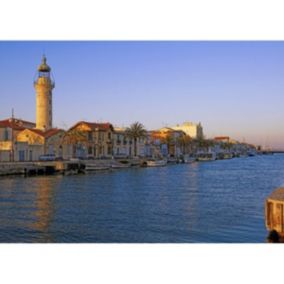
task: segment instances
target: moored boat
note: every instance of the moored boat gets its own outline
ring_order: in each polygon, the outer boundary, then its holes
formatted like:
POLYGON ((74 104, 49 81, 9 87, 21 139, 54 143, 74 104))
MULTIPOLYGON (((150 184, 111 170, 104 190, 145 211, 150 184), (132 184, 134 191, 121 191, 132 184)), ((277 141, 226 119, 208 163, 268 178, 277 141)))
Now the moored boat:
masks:
POLYGON ((198 153, 197 160, 198 161, 212 161, 216 160, 216 154, 214 153, 200 153, 199 155, 198 153))
POLYGON ((165 166, 167 164, 167 160, 148 160, 147 162, 147 166, 150 167, 154 167, 165 166))
POLYGON ((169 157, 168 159, 167 157, 167 163, 172 164, 176 164, 178 162, 177 158, 173 157, 169 157))

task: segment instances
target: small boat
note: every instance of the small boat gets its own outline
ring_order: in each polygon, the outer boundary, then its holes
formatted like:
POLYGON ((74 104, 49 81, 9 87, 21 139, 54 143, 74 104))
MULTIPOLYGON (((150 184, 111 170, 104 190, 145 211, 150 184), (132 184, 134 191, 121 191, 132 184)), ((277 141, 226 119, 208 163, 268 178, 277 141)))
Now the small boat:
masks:
POLYGON ((147 166, 150 167, 154 167, 165 166, 167 164, 167 160, 148 160, 147 162, 147 166))
POLYGON ((224 158, 225 159, 229 159, 233 158, 233 155, 230 153, 224 153, 223 159, 224 158))
POLYGON ((201 153, 197 156, 197 160, 200 161, 212 161, 216 160, 216 154, 214 153, 201 153))
POLYGON ((172 164, 176 164, 178 160, 177 159, 173 157, 169 157, 167 160, 167 163, 172 164))

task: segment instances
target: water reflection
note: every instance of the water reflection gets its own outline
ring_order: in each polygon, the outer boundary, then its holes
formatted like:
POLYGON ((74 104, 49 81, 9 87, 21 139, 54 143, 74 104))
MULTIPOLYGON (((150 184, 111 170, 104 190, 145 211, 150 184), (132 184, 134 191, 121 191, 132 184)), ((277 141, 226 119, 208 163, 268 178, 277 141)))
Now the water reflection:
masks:
POLYGON ((9 242, 24 242, 28 241, 39 242, 53 242, 54 238, 51 232, 50 227, 52 223, 54 215, 54 205, 55 193, 58 187, 57 186, 61 179, 60 177, 49 177, 32 177, 28 178, 20 177, 15 177, 1 178, 0 183, 0 227, 1 231, 0 236, 0 241, 9 242))
POLYGON ((269 157, 259 157, 244 159, 236 159, 204 163, 185 164, 159 168, 134 169, 65 177, 59 176, 45 176, 29 178, 16 177, 0 179, 0 242, 158 242, 263 242, 267 233, 264 225, 263 212, 263 202, 272 189, 283 183, 284 155, 277 155, 269 157))
POLYGON ((52 222, 54 215, 54 195, 56 188, 56 178, 45 177, 40 179, 35 188, 35 201, 34 199, 35 214, 34 212, 36 218, 34 222, 32 222, 31 227, 36 230, 40 230, 41 241, 48 242, 53 242, 54 240, 52 233, 50 231, 50 226, 52 222))

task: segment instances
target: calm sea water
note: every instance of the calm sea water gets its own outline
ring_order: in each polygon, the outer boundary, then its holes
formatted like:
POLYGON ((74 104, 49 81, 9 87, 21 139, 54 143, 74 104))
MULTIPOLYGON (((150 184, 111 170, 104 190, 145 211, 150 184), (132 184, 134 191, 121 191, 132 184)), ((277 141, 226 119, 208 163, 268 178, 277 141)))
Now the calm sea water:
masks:
POLYGON ((46 176, 25 178, 21 177, 0 178, 0 242, 58 242, 87 243, 91 242, 158 243, 183 243, 187 242, 214 243, 264 243, 267 233, 264 223, 264 201, 273 189, 284 183, 284 154, 208 162, 176 165, 158 168, 147 168, 127 169, 76 176, 46 176))

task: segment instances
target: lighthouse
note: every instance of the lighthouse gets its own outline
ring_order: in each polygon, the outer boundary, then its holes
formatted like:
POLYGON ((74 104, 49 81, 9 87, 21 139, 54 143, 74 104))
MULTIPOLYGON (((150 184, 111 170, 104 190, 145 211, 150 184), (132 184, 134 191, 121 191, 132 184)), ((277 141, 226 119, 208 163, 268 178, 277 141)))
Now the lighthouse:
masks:
POLYGON ((37 76, 34 82, 34 86, 36 91, 36 128, 43 131, 46 131, 52 128, 52 91, 55 85, 54 81, 51 78, 51 68, 47 65, 46 61, 47 61, 45 56, 43 56, 42 61, 37 70, 37 76))

